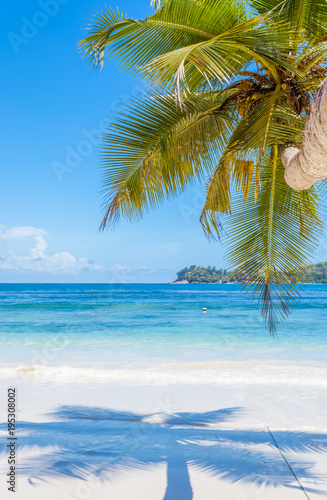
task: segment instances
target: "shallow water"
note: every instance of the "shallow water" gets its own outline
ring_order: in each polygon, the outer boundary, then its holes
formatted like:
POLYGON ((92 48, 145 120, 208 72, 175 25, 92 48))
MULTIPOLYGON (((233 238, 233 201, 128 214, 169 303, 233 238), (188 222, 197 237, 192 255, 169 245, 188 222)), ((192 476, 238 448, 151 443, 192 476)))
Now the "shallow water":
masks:
POLYGON ((77 284, 7 285, 1 284, 0 289, 0 340, 2 348, 1 368, 14 361, 26 365, 66 366, 72 368, 83 367, 105 369, 128 367, 154 366, 159 362, 209 362, 255 360, 288 361, 306 363, 312 366, 319 366, 327 360, 327 285, 305 285, 300 301, 293 308, 291 317, 278 328, 278 338, 272 338, 266 328, 257 305, 235 285, 117 284, 113 285, 77 284), (202 312, 203 307, 207 307, 207 313, 202 312))

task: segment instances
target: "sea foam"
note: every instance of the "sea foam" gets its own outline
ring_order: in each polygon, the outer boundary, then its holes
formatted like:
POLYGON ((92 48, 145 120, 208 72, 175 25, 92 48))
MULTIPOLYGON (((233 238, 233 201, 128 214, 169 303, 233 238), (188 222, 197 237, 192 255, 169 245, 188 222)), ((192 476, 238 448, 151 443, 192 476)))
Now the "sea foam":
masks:
POLYGON ((157 367, 130 369, 123 368, 119 369, 101 369, 89 367, 32 365, 33 364, 12 365, 0 365, 0 379, 12 379, 17 377, 38 382, 50 381, 62 384, 67 383, 112 382, 133 385, 181 385, 186 384, 199 385, 203 384, 214 385, 275 385, 327 387, 327 368, 323 367, 277 364, 249 363, 239 362, 220 362, 215 363, 166 363, 157 367))

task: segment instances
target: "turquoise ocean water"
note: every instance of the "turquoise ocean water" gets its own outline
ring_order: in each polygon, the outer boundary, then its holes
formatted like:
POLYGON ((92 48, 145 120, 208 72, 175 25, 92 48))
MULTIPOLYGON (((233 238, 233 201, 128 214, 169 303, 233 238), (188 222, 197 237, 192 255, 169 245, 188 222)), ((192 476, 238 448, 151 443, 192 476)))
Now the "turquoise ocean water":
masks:
POLYGON ((0 340, 2 348, 1 365, 12 363, 58 365, 62 363, 66 366, 96 366, 102 368, 147 362, 175 361, 179 362, 266 359, 325 362, 327 358, 327 285, 308 285, 304 287, 301 298, 293 308, 291 317, 278 328, 278 338, 272 338, 266 328, 257 305, 235 285, 228 285, 105 284, 45 284, 39 285, 1 284, 0 289, 0 340), (201 311, 204 306, 208 309, 206 314, 201 311))

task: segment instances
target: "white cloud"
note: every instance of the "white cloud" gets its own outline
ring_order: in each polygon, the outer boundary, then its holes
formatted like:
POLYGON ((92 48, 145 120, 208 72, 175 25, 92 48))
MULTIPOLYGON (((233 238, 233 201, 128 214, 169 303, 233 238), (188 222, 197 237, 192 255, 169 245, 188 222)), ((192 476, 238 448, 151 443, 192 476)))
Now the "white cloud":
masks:
POLYGON ((4 226, 0 224, 0 241, 20 240, 29 237, 33 237, 35 242, 33 247, 29 251, 27 255, 17 255, 12 248, 7 256, 0 256, 0 269, 5 270, 26 271, 45 272, 54 274, 61 273, 76 274, 83 271, 103 271, 105 267, 89 262, 85 257, 77 258, 65 251, 51 255, 46 253, 47 243, 44 236, 48 234, 45 230, 28 226, 15 227, 8 229, 4 226))
POLYGON ((121 265, 116 263, 116 264, 110 267, 110 271, 115 272, 124 272, 126 273, 131 271, 131 269, 130 267, 125 265, 121 265))
POLYGON ((0 224, 0 240, 7 240, 20 239, 26 237, 34 236, 34 237, 38 236, 42 236, 48 234, 45 230, 29 226, 25 226, 15 227, 8 229, 4 226, 0 224))

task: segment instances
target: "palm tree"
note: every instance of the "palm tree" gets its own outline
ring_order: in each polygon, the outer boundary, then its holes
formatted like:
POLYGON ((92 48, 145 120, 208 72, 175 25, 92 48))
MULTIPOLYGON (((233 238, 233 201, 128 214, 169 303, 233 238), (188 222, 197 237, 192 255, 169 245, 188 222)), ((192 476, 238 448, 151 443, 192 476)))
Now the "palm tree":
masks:
MULTIPOLYGON (((275 332, 276 324, 287 316, 291 302, 299 294, 299 286, 305 278, 305 267, 313 254, 322 225, 319 209, 325 180, 312 185, 327 174, 316 168, 317 157, 310 141, 303 141, 306 123, 308 135, 314 136, 317 111, 307 120, 313 100, 318 108, 321 101, 313 96, 326 77, 327 31, 327 9, 325 0, 166 0, 154 3, 155 13, 144 20, 135 20, 109 9, 95 14, 90 26, 88 35, 79 45, 94 66, 102 66, 106 55, 115 60, 126 70, 145 79, 145 88, 125 102, 105 134, 102 155, 105 214, 100 228, 111 227, 122 218, 134 221, 165 200, 176 196, 197 181, 206 179, 206 198, 200 221, 208 238, 221 238, 223 221, 226 228, 224 235, 229 245, 227 260, 237 280, 259 300, 271 332, 275 332), (303 158, 315 173, 294 186, 294 178, 301 177, 305 169, 303 158)), ((316 151, 324 151, 323 139, 313 145, 316 151)), ((316 95, 325 95, 327 85, 323 85, 316 95)))

